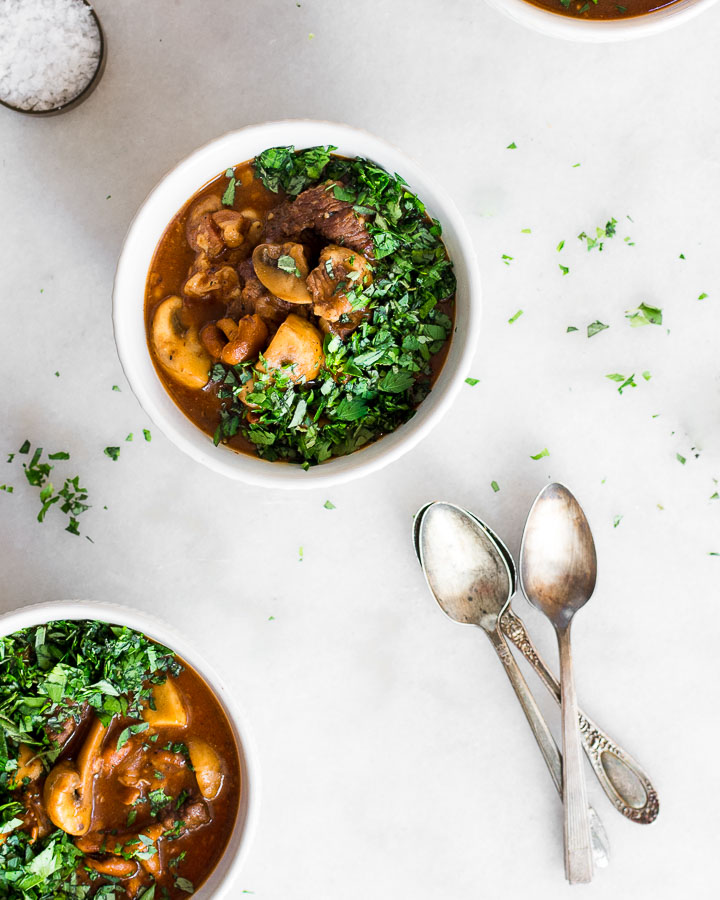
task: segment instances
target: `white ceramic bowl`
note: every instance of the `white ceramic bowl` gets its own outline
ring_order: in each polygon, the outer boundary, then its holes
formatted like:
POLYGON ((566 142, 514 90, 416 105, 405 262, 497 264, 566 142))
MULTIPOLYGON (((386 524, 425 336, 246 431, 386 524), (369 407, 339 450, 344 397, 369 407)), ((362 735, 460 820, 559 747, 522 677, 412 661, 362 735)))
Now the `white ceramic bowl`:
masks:
POLYGON ((233 730, 239 753, 242 789, 239 809, 234 828, 222 857, 208 879, 193 895, 194 900, 215 900, 230 896, 234 881, 246 857, 255 827, 259 797, 259 776, 255 759, 254 745, 245 717, 220 677, 204 659, 200 657, 192 644, 165 624, 142 612, 111 603, 73 600, 34 604, 0 616, 0 636, 9 635, 21 629, 59 620, 74 620, 89 619, 127 626, 140 632, 170 648, 191 665, 205 680, 221 703, 233 730))
POLYGON ((472 241, 453 202, 414 162, 390 145, 366 133, 344 125, 303 120, 290 120, 251 126, 219 137, 190 155, 167 174, 142 204, 129 228, 118 263, 113 292, 113 315, 115 338, 121 362, 132 389, 149 416, 170 440, 193 458, 223 475, 266 487, 315 488, 365 475, 399 458, 426 436, 448 409, 469 371, 479 333, 480 313, 480 283, 472 241), (424 202, 430 214, 442 223, 444 243, 454 264, 457 281, 455 330, 448 357, 431 393, 409 422, 367 447, 304 471, 300 466, 264 460, 213 445, 212 440, 186 418, 167 393, 154 368, 146 342, 143 309, 146 278, 155 248, 171 218, 202 185, 229 167, 250 159, 269 147, 294 144, 298 150, 309 146, 334 144, 339 155, 367 157, 403 177, 424 202))
POLYGON ((587 20, 549 11, 533 5, 525 0, 486 0, 490 4, 521 24, 548 35, 572 41, 599 43, 628 40, 643 37, 667 30, 686 21, 712 6, 718 0, 684 0, 642 16, 608 21, 587 20))

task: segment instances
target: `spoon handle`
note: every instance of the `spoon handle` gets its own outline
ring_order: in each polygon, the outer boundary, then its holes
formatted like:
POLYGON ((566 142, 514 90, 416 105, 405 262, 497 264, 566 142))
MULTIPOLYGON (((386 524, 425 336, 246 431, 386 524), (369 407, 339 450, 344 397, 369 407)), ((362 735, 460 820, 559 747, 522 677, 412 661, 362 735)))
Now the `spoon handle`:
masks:
POLYGON ((502 633, 498 629, 486 632, 503 665, 535 737, 557 790, 562 794, 562 757, 548 725, 540 710, 530 689, 502 633))
MULTIPOLYGON (((640 765, 579 709, 578 718, 583 748, 602 787, 615 808, 628 819, 637 823, 646 824, 653 822, 659 813, 658 795, 649 778, 640 765)), ((535 670, 542 682, 559 704, 561 699, 560 684, 537 651, 521 619, 509 608, 501 617, 500 624, 502 631, 519 650, 535 670)))
MULTIPOLYGON (((562 757, 547 722, 542 714, 526 681, 499 628, 491 632, 486 632, 502 663, 536 739, 553 781, 562 799, 562 757)), ((593 854, 596 865, 603 867, 607 866, 609 861, 609 848, 607 836, 602 822, 594 809, 589 806, 589 812, 593 854)))
POLYGON ((571 883, 589 883, 593 874, 592 851, 587 804, 587 793, 583 765, 578 718, 577 701, 573 675, 569 622, 565 627, 557 629, 560 661, 563 762, 563 793, 566 879, 571 883))

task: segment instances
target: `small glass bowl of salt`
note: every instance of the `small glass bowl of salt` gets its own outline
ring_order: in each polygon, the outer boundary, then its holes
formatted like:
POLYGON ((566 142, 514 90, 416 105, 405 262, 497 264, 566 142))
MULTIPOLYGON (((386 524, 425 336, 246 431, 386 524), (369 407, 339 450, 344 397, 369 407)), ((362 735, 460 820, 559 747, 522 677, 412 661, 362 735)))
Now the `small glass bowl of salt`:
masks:
POLYGON ((99 19, 88 0, 0 0, 0 104, 19 113, 46 116, 68 111, 87 99, 99 82, 105 65, 106 45, 99 19))

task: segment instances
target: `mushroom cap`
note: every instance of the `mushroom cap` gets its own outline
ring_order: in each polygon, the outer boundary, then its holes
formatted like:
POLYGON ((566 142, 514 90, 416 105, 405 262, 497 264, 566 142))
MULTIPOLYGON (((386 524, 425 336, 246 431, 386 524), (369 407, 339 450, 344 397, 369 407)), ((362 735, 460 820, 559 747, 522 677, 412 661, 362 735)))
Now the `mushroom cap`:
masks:
POLYGON ((176 381, 189 388, 200 389, 206 385, 209 379, 211 364, 211 358, 200 341, 197 329, 193 326, 185 328, 179 316, 183 303, 179 296, 170 296, 161 302, 155 312, 152 325, 151 340, 157 358, 165 371, 176 381))
POLYGON ((290 378, 294 381, 306 380, 310 381, 317 377, 324 362, 323 340, 319 330, 308 321, 291 312, 281 325, 264 353, 265 366, 260 361, 255 367, 260 371, 277 369, 291 365, 290 378))
POLYGON ((253 265, 258 279, 274 296, 291 303, 308 304, 312 302, 312 298, 307 287, 306 281, 309 271, 305 247, 299 243, 287 242, 282 244, 264 243, 257 246, 253 252, 253 265))

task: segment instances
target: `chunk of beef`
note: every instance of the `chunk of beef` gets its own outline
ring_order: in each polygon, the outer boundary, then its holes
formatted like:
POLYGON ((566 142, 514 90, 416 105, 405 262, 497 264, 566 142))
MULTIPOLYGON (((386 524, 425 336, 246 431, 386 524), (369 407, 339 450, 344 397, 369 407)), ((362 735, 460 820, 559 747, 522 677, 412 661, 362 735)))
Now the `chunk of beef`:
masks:
POLYGON ((342 186, 340 182, 327 182, 305 190, 293 201, 288 201, 269 213, 266 222, 265 241, 277 242, 290 238, 301 241, 303 232, 309 229, 316 231, 327 240, 361 253, 369 258, 373 258, 373 241, 367 229, 364 217, 356 213, 350 203, 335 197, 333 187, 342 186))
POLYGON ((371 269, 366 259, 360 253, 335 245, 329 245, 321 252, 318 266, 308 275, 307 284, 313 296, 313 310, 316 315, 330 323, 336 322, 342 317, 345 322, 354 310, 346 293, 352 290, 367 287, 372 281, 371 269))

